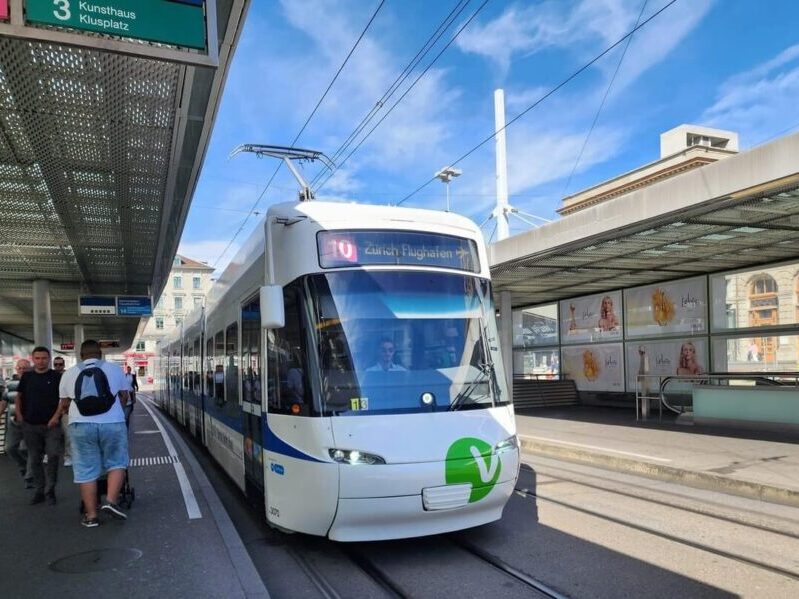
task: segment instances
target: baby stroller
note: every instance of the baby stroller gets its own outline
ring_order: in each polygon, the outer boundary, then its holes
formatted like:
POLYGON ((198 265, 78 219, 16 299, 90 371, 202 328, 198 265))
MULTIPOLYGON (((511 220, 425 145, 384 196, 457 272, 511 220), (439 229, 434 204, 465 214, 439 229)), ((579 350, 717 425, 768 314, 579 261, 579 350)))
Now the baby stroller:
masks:
MULTIPOLYGON (((124 474, 123 483, 118 496, 117 504, 126 510, 131 508, 135 498, 135 489, 131 486, 129 476, 129 469, 125 469, 124 474)), ((107 475, 105 472, 97 481, 97 495, 96 499, 98 508, 100 506, 101 498, 107 494, 108 484, 107 475)), ((79 507, 81 515, 85 512, 82 500, 79 507)))

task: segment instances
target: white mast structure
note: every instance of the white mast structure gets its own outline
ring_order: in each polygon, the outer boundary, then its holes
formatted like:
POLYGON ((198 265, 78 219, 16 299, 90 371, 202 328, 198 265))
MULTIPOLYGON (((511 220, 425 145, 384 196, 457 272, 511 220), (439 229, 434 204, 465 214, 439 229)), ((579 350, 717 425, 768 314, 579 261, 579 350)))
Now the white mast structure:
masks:
POLYGON ((497 221, 497 240, 503 240, 508 238, 509 234, 508 213, 509 209, 508 194, 507 171, 506 139, 505 128, 504 90, 498 88, 494 93, 496 139, 495 143, 496 169, 496 186, 497 192, 496 205, 492 215, 497 221))
POLYGON ((523 212, 509 204, 505 126, 504 90, 498 89, 494 91, 495 119, 496 193, 496 204, 491 216, 497 220, 497 242, 509 238, 509 220, 508 215, 512 214, 529 225, 536 227, 552 221, 545 218, 523 212))

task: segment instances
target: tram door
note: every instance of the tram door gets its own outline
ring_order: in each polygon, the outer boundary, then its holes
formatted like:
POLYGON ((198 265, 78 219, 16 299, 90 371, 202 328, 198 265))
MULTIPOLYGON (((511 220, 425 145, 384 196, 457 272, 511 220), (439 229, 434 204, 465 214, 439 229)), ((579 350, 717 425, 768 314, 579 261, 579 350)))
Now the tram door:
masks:
POLYGON ((264 491, 262 407, 261 351, 261 332, 260 301, 257 295, 242 306, 241 315, 241 346, 242 358, 241 362, 243 411, 244 457, 247 493, 262 504, 264 491))

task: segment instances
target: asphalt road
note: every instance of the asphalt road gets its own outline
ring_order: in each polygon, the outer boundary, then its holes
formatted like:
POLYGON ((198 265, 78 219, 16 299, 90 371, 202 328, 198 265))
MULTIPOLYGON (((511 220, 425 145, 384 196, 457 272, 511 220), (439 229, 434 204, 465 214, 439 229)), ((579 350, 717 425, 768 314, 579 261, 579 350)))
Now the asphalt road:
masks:
POLYGON ((455 534, 388 542, 343 544, 304 535, 283 533, 269 528, 258 508, 251 505, 202 450, 192 446, 229 513, 272 597, 296 599, 322 597, 524 597, 547 596, 546 591, 574 598, 665 597, 799 597, 799 509, 734 497, 526 454, 516 494, 511 499, 500 522, 455 534))

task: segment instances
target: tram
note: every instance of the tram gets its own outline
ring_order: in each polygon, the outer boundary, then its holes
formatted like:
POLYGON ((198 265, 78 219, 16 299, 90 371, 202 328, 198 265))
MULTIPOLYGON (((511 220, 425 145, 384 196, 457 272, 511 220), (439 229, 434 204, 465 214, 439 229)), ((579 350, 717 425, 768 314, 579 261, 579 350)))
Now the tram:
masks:
POLYGON ((513 408, 504 375, 486 252, 480 231, 469 219, 450 213, 397 207, 302 201, 274 205, 268 210, 263 230, 256 230, 213 287, 204 306, 189 314, 180 330, 160 343, 156 402, 199 440, 241 489, 264 506, 267 521, 276 528, 347 541, 394 539, 443 533, 481 525, 499 519, 514 488, 520 465, 513 408))

